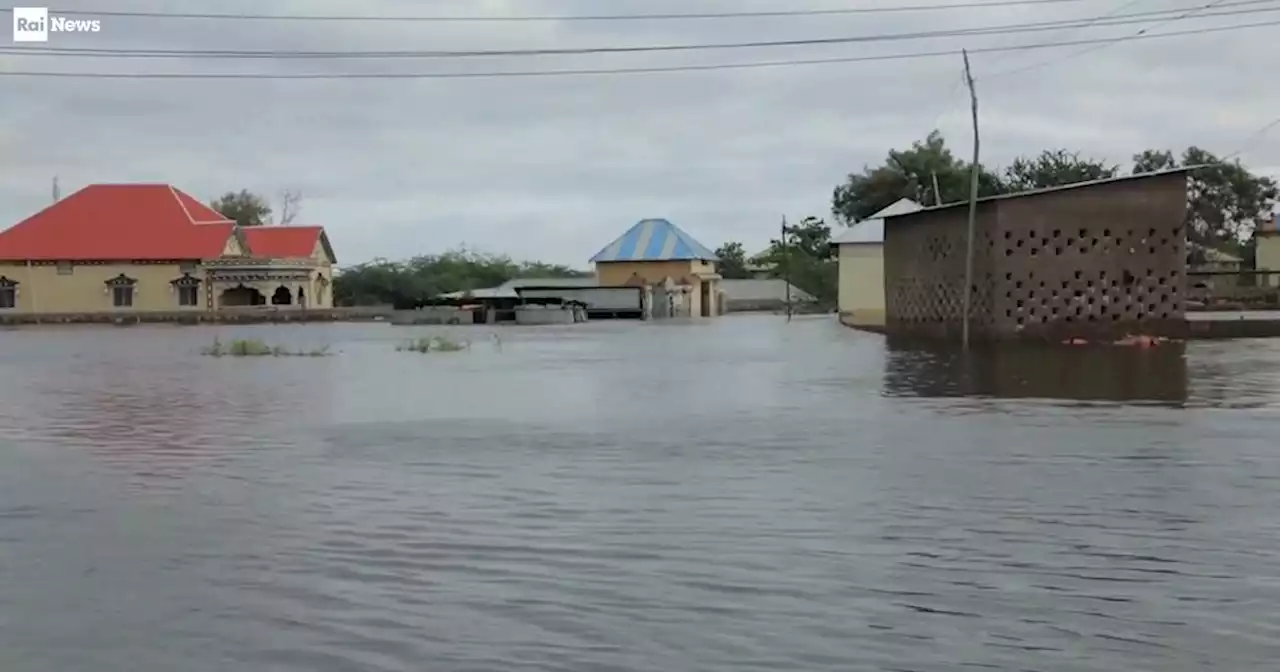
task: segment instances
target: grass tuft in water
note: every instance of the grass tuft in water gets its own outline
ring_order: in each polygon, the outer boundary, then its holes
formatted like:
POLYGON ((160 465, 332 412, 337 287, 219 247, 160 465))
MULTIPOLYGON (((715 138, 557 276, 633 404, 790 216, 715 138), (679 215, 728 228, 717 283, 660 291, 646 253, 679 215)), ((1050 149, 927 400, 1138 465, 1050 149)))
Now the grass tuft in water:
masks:
POLYGON ((309 350, 290 350, 282 346, 272 346, 258 339, 236 339, 225 343, 215 337, 212 344, 202 349, 201 354, 205 356, 222 357, 323 357, 331 354, 329 345, 309 350))
POLYGON ((470 349, 470 341, 457 341, 441 336, 433 336, 414 339, 397 345, 397 351, 422 353, 437 352, 456 352, 470 349))

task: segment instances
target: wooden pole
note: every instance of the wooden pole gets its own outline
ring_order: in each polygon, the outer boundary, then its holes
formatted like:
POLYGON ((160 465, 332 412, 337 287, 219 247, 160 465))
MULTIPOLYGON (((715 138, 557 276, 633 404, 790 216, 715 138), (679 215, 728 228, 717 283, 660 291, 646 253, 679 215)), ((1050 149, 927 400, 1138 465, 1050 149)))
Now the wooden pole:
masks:
POLYGON ((788 229, 785 216, 783 216, 780 229, 781 237, 783 271, 785 287, 785 303, 786 317, 788 322, 792 320, 792 310, 790 266, 790 252, 787 237, 788 229))
POLYGON ((979 178, 979 154, 980 145, 978 115, 978 103, 967 50, 962 50, 965 69, 965 77, 970 92, 973 130, 973 155, 970 173, 970 188, 965 265, 965 280, 963 290, 962 346, 965 351, 969 350, 970 336, 970 320, 972 297, 974 253, 974 245, 979 178))
POLYGON ((943 203, 941 197, 936 170, 931 172, 933 190, 935 197, 935 206, 941 206, 943 203))

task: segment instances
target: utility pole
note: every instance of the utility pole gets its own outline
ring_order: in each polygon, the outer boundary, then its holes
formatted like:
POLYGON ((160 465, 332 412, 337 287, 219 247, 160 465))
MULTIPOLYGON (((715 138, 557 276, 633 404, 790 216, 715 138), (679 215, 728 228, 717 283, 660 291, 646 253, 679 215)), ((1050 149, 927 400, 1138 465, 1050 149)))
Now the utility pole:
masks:
POLYGON ((973 155, 970 173, 970 187, 964 283, 963 300, 962 346, 965 351, 969 350, 970 336, 970 318, 972 299, 975 229, 979 179, 979 150, 980 146, 978 116, 978 103, 967 50, 962 50, 965 69, 965 77, 970 92, 973 130, 973 155))
POLYGON ((783 274, 785 286, 785 305, 787 321, 792 321, 792 311, 790 265, 790 251, 787 237, 788 231, 785 215, 782 217, 780 241, 782 254, 783 274))
POLYGON ((942 201, 936 171, 931 171, 932 183, 935 199, 935 206, 942 206, 942 201))

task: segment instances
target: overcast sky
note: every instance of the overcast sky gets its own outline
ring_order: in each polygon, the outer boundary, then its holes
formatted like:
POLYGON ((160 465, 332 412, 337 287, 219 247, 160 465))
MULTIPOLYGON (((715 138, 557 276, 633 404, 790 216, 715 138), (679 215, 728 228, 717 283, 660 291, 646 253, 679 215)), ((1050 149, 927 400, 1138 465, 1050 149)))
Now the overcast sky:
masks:
MULTIPOLYGON (((166 181, 204 200, 243 187, 273 196, 286 187, 304 193, 300 223, 325 225, 343 264, 440 252, 463 244, 477 250, 585 267, 589 257, 640 218, 665 216, 711 247, 736 239, 753 251, 764 246, 781 219, 829 214, 831 190, 847 175, 939 127, 959 154, 967 157, 973 147, 960 61, 958 57, 641 75, 436 80, 139 80, 0 77, 0 220, 6 227, 48 204, 54 174, 66 193, 94 182, 166 181)), ((983 163, 1003 164, 1020 155, 1062 146, 1121 164, 1146 147, 1181 149, 1192 143, 1224 155, 1250 142, 1241 159, 1260 173, 1280 174, 1280 127, 1260 138, 1249 136, 1280 115, 1280 90, 1273 75, 1280 58, 1280 26, 1128 43, 1069 57, 1088 47, 977 54, 973 60, 980 95, 983 163), (987 75, 1048 61, 1048 65, 1001 77, 987 75)), ((985 26, 1194 7, 1203 0, 1082 0, 1047 6, 762 19, 522 23, 445 23, 257 22, 104 17, 100 34, 52 34, 49 47, 254 50, 424 50, 557 48, 802 39, 985 26)), ((1134 34, 1143 24, 989 36, 723 51, 445 60, 288 61, 0 56, 0 71, 192 72, 446 72, 628 67, 826 58, 1010 45, 1134 34)), ((511 16, 756 10, 937 4, 948 0, 296 0, 146 2, 119 0, 63 0, 59 8, 237 13, 511 16)), ((1280 19, 1279 12, 1167 23, 1156 32, 1280 19)))

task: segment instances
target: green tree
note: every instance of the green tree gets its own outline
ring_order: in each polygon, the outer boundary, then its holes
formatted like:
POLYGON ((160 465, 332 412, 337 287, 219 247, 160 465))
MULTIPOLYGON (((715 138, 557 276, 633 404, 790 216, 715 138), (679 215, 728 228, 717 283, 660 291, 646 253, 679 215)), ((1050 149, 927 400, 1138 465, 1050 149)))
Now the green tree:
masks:
POLYGON ((831 228, 824 220, 816 217, 807 217, 798 224, 786 227, 784 238, 772 240, 769 247, 763 255, 763 260, 772 267, 770 273, 775 277, 789 280, 792 285, 812 295, 822 304, 834 304, 837 299, 838 267, 830 252, 831 228))
POLYGON ((1205 150, 1192 145, 1177 158, 1170 150, 1147 150, 1134 156, 1133 175, 1181 167, 1189 167, 1188 240, 1193 243, 1246 256, 1250 254, 1248 240, 1257 226, 1269 216, 1280 194, 1275 179, 1253 174, 1237 160, 1226 162, 1205 150))
POLYGON ((341 305, 401 305, 425 300, 444 293, 493 287, 517 277, 590 277, 590 273, 559 265, 536 262, 517 262, 506 256, 483 254, 460 249, 436 255, 423 255, 404 261, 391 261, 380 259, 345 269, 334 278, 334 300, 341 305))
MULTIPOLYGON (((908 150, 891 150, 882 166, 874 168, 864 167, 862 172, 848 175, 845 182, 834 189, 832 197, 832 210, 838 221, 846 225, 864 219, 902 198, 908 198, 927 205, 935 205, 938 199, 933 190, 933 177, 936 175, 942 203, 950 203, 969 199, 970 188, 970 164, 954 156, 940 132, 935 130, 922 141, 916 141, 908 150)), ((979 196, 1002 194, 1006 190, 998 175, 979 166, 979 196)))
POLYGON ((719 260, 717 264, 717 271, 724 279, 741 279, 751 277, 747 269, 747 264, 745 248, 740 242, 727 242, 714 251, 719 260))
POLYGON ((1105 162, 1087 158, 1082 158, 1078 152, 1071 152, 1065 149, 1044 150, 1040 155, 1034 158, 1016 158, 1003 172, 1003 184, 1009 192, 1034 190, 1115 177, 1119 174, 1120 166, 1108 166, 1105 162))
POLYGON ((247 190, 242 190, 238 192, 228 192, 210 203, 210 207, 222 214, 226 218, 234 221, 240 226, 244 227, 261 226, 269 223, 272 210, 266 199, 247 190))

